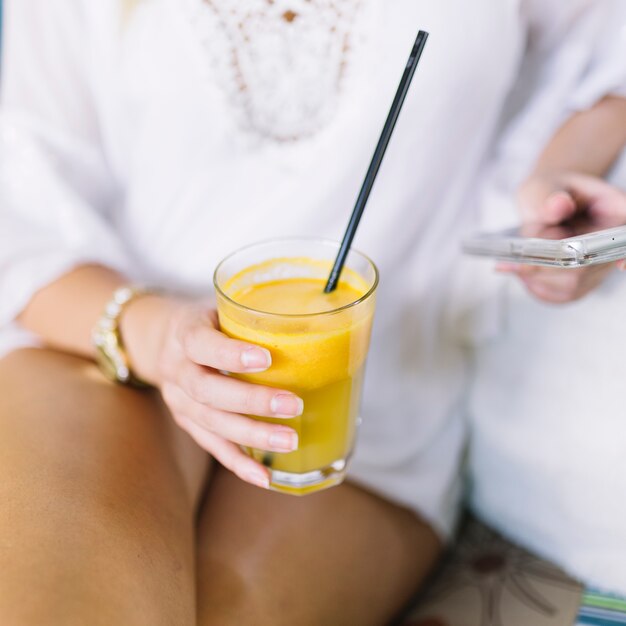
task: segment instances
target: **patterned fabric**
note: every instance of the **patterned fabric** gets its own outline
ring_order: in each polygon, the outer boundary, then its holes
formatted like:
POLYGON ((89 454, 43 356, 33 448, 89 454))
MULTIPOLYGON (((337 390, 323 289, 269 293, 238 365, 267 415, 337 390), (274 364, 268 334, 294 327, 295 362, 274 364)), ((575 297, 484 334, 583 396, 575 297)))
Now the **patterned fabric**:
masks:
POLYGON ((598 591, 588 590, 583 594, 582 603, 576 626, 609 626, 626 625, 626 599, 619 598, 613 595, 608 595, 598 591))
POLYGON ((418 598, 413 611, 402 626, 613 626, 626 625, 626 600, 591 590, 584 591, 582 586, 556 567, 508 541, 475 519, 468 519, 463 528, 459 541, 425 591, 418 598))
POLYGON ((184 0, 181 6, 186 12, 205 51, 207 75, 216 79, 242 129, 279 141, 290 141, 314 134, 329 123, 337 110, 340 95, 363 36, 364 0, 249 0, 243 3, 238 0, 184 0))

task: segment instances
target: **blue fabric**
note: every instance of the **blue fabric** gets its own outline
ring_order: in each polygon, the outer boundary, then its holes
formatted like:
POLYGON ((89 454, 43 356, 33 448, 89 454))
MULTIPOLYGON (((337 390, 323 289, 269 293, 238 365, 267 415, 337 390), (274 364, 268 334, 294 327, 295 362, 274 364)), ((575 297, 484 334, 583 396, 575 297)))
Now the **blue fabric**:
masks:
POLYGON ((576 626, 613 626, 626 625, 626 598, 621 598, 617 596, 604 593, 596 590, 589 589, 584 592, 576 626))

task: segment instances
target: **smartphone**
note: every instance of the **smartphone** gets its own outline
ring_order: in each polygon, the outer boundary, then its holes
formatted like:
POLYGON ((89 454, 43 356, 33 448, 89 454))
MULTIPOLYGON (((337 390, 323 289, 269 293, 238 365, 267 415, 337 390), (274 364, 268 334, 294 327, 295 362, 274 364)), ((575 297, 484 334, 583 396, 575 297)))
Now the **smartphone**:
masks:
POLYGON ((584 214, 565 223, 555 226, 528 225, 499 232, 477 234, 463 241, 463 250, 466 254, 492 258, 498 261, 543 266, 574 268, 613 262, 626 258, 626 226, 606 228, 606 224, 599 224, 584 214))

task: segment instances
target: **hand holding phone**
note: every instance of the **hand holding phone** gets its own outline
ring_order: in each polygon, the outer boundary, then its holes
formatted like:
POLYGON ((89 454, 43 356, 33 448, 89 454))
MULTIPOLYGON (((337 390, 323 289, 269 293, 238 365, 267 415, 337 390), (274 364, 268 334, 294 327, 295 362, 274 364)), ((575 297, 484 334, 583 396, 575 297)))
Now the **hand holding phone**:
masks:
POLYGON ((519 228, 493 233, 480 233, 469 238, 464 242, 463 249, 468 254, 491 257, 500 261, 519 264, 573 268, 607 263, 626 258, 626 193, 604 181, 595 177, 579 174, 569 174, 560 176, 561 191, 543 192, 546 196, 542 201, 540 185, 547 186, 544 180, 532 180, 521 193, 520 205, 524 223, 519 228))
POLYGON ((463 249, 466 253, 493 258, 500 261, 499 270, 515 274, 523 281, 529 292, 544 301, 561 303, 579 299, 601 284, 613 267, 610 263, 626 259, 626 193, 598 178, 580 174, 568 174, 550 181, 552 188, 542 180, 530 180, 530 191, 522 204, 522 213, 526 221, 518 228, 496 233, 482 233, 469 238, 464 243, 463 249), (565 273, 562 268, 571 268, 565 273), (561 184, 560 190, 555 181, 561 184))

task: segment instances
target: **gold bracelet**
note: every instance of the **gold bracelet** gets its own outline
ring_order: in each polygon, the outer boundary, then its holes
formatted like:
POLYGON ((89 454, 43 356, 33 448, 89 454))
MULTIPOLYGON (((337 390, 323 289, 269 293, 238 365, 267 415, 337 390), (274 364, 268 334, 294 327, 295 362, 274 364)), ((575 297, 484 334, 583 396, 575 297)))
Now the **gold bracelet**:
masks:
POLYGON ((101 370, 108 379, 115 382, 136 387, 144 388, 150 386, 133 373, 129 358, 123 340, 120 328, 120 318, 128 304, 140 297, 154 292, 139 286, 123 286, 115 291, 112 298, 107 304, 103 313, 92 332, 92 342, 96 349, 96 360, 101 370))

